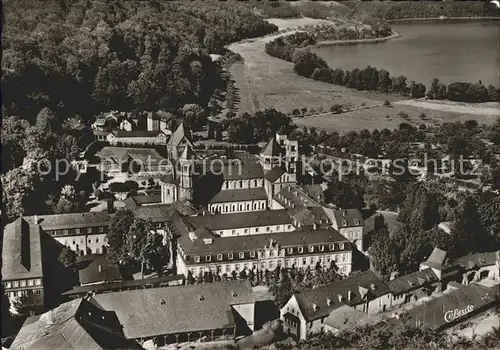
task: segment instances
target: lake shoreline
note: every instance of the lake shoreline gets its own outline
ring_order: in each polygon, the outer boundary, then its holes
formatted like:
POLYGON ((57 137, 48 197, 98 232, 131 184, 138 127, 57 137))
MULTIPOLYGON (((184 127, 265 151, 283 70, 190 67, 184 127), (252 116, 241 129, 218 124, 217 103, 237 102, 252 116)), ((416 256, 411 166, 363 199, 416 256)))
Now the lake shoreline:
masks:
POLYGON ((392 32, 394 33, 385 37, 366 39, 339 40, 323 40, 318 42, 314 45, 308 46, 311 47, 336 46, 343 45, 347 45, 368 44, 384 42, 401 37, 401 34, 396 32, 392 32))
POLYGON ((449 22, 466 21, 484 21, 489 20, 500 21, 500 17, 495 17, 484 17, 447 17, 443 18, 439 17, 417 18, 408 18, 402 19, 386 20, 389 24, 408 23, 419 23, 438 22, 445 23, 449 22))

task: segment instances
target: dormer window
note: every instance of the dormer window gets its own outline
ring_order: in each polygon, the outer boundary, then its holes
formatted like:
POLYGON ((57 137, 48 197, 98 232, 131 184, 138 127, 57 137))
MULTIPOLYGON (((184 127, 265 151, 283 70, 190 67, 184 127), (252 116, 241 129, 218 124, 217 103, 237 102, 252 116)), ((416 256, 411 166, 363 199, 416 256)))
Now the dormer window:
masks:
POLYGON ((209 255, 208 255, 205 257, 205 261, 208 262, 212 261, 211 260, 211 256, 209 255))
POLYGON ((327 299, 327 305, 330 306, 333 304, 332 300, 328 298, 327 299))
POLYGON ((245 255, 244 252, 240 252, 239 254, 239 258, 242 259, 244 259, 245 255))
POLYGON ((293 253, 293 248, 288 248, 288 253, 291 254, 293 253))
POLYGON ((221 261, 223 257, 222 254, 217 254, 217 260, 220 261, 221 261))
POLYGON ((194 259, 195 262, 198 263, 200 262, 200 257, 199 256, 195 256, 194 259))
POLYGON ((250 257, 253 258, 255 257, 255 252, 253 251, 250 252, 250 257))
POLYGON ((323 246, 325 245, 321 245, 319 248, 320 251, 323 252, 325 247, 323 246))
POLYGON ((344 243, 340 243, 339 246, 341 251, 342 250, 344 249, 344 243))
POLYGON ((332 252, 334 249, 334 244, 330 244, 329 247, 329 248, 332 252))
POLYGON ((360 220, 359 219, 355 219, 355 221, 354 219, 355 225, 360 225, 360 220))
POLYGON ((348 223, 345 219, 343 222, 343 226, 345 227, 348 226, 348 223))
POLYGON ((234 256, 233 258, 233 253, 229 253, 228 255, 228 259, 231 260, 233 260, 234 256))
POLYGON ((312 306, 314 312, 317 312, 319 310, 319 306, 318 305, 313 303, 312 306))
POLYGON ((233 292, 232 295, 232 297, 237 297, 237 293, 235 292, 233 292))
POLYGON ((303 247, 299 247, 298 250, 299 253, 303 253, 303 247))
POLYGON ((206 299, 201 295, 200 294, 199 299, 200 301, 204 301, 206 299))
POLYGON ((308 249, 309 252, 314 252, 314 246, 309 246, 308 249))

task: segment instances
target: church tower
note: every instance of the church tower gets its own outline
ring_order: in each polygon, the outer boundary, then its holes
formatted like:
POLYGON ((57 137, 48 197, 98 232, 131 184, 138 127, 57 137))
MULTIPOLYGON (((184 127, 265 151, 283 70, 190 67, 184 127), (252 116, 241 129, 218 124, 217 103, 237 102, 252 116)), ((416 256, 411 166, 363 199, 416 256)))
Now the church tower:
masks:
POLYGON ((193 198, 193 182, 195 162, 195 154, 190 145, 188 143, 184 149, 176 164, 177 170, 178 192, 178 199, 181 200, 185 199, 192 200, 193 198))
POLYGON ((161 189, 161 200, 162 204, 172 204, 178 200, 178 191, 177 182, 173 173, 166 175, 162 177, 160 181, 161 189))

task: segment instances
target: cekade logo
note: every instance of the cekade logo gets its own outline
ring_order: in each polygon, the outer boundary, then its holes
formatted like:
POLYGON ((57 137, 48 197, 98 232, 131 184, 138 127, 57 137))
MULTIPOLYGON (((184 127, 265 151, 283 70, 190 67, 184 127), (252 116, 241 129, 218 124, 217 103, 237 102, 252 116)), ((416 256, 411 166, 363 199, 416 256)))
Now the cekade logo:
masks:
POLYGON ((474 310, 474 306, 473 305, 469 305, 465 308, 460 310, 461 309, 456 309, 445 313, 444 318, 446 322, 450 322, 472 312, 474 310))

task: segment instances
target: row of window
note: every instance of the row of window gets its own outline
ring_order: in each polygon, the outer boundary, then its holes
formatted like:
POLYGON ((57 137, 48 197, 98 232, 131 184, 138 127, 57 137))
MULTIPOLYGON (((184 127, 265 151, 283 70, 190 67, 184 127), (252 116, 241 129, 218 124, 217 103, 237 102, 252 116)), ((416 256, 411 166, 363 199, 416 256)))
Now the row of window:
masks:
POLYGON ((88 227, 83 229, 83 228, 56 230, 51 230, 45 231, 52 236, 57 235, 80 234, 87 233, 87 234, 96 233, 101 233, 105 232, 105 229, 107 231, 108 226, 100 226, 98 227, 88 227))
POLYGON ((23 290, 8 292, 6 292, 7 296, 12 297, 18 297, 27 296, 27 298, 30 294, 37 295, 41 295, 42 291, 42 289, 34 289, 34 290, 27 291, 29 290, 23 290))
POLYGON ((212 205, 210 211, 213 213, 225 213, 231 211, 231 212, 242 211, 258 210, 262 210, 266 209, 266 200, 259 200, 258 202, 254 201, 252 206, 250 203, 242 204, 243 203, 238 204, 234 204, 230 205, 226 204, 220 204, 212 205))
MULTIPOLYGON (((270 225, 269 227, 268 225, 264 231, 263 229, 263 231, 272 233, 270 225)), ((291 224, 287 224, 286 226, 287 230, 291 230, 292 229, 292 225, 291 224)), ((232 230, 231 233, 233 236, 237 235, 237 230, 232 230)), ((260 232, 260 228, 258 227, 256 227, 254 228, 256 233, 260 232)), ((280 231, 280 225, 276 226, 276 232, 280 231)), ((249 233, 249 229, 245 228, 244 231, 245 234, 249 233)), ((219 233, 222 237, 224 235, 224 231, 219 231, 219 233)))
MULTIPOLYGON (((210 272, 218 274, 223 273, 229 274, 233 271, 238 272, 241 270, 253 270, 258 268, 265 271, 267 269, 272 270, 281 265, 281 260, 271 260, 266 262, 261 262, 258 264, 254 262, 250 263, 239 263, 205 267, 201 266, 198 270, 202 276, 205 272, 210 272)), ((286 265, 290 268, 294 266, 298 268, 303 268, 307 266, 313 266, 318 263, 324 267, 322 258, 312 257, 302 259, 302 265, 299 265, 299 259, 288 260, 286 265)), ((348 254, 342 254, 341 257, 336 255, 334 256, 328 256, 326 261, 328 265, 332 261, 347 263, 349 259, 348 254)), ((348 266, 340 266, 340 272, 345 275, 346 275, 350 272, 348 266)), ((193 268, 189 268, 190 271, 193 276, 197 275, 197 269, 193 268)))
MULTIPOLYGON (((251 258, 256 258, 256 251, 251 251, 246 254, 245 252, 241 252, 237 254, 233 253, 227 253, 227 260, 234 260, 236 255, 240 259, 251 258)), ((318 252, 325 252, 325 245, 321 245, 319 246, 307 246, 307 252, 311 253, 318 252)), ((290 247, 285 250, 289 255, 296 253, 304 253, 304 247, 298 247, 296 248, 290 247)), ((282 249, 281 252, 272 250, 267 251, 267 257, 280 256, 284 256, 285 249, 282 249)), ((204 258, 204 262, 212 262, 212 255, 206 255, 204 258)), ((327 248, 331 251, 335 251, 336 244, 329 244, 327 248)), ((223 254, 216 254, 216 261, 223 261, 223 254)), ((201 263, 201 256, 194 256, 194 263, 201 263)), ((338 250, 344 250, 345 246, 345 243, 338 243, 338 250)))
MULTIPOLYGON (((100 238, 95 236, 94 241, 90 236, 87 241, 88 241, 88 244, 92 244, 93 242, 97 244, 100 242, 100 238)), ((79 244, 84 244, 84 239, 83 237, 79 239, 79 244)), ((78 244, 76 239, 73 239, 72 241, 72 245, 76 245, 78 244)), ((65 240, 64 243, 66 245, 68 245, 68 240, 65 240)), ((106 239, 104 237, 104 243, 106 243, 106 239)))
MULTIPOLYGON (((248 188, 242 180, 234 181, 236 180, 227 180, 229 181, 225 181, 224 187, 225 189, 236 188, 242 189, 244 188, 248 188), (236 184, 238 184, 238 186, 230 186, 230 182, 232 182, 236 184)), ((259 185, 258 180, 254 179, 253 182, 253 187, 258 187, 259 185)))
POLYGON ((38 279, 27 279, 23 280, 9 281, 4 284, 6 289, 13 288, 25 287, 38 286, 42 284, 42 282, 41 278, 36 278, 38 279))

